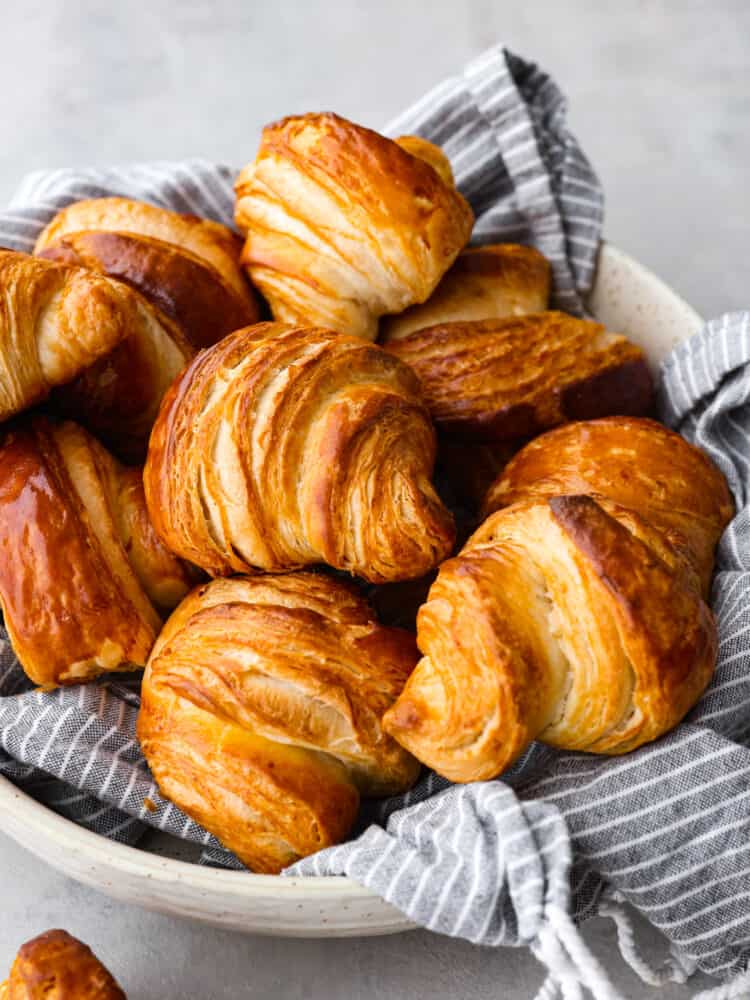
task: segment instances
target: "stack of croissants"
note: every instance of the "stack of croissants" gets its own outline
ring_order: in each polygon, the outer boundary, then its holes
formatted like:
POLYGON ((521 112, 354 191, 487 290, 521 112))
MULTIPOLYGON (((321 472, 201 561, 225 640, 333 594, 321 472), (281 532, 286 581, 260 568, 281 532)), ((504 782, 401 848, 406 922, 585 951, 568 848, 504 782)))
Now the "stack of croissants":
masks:
POLYGON ((717 541, 734 510, 725 479, 705 454, 650 418, 655 401, 649 367, 639 347, 595 322, 550 310, 550 265, 535 248, 506 244, 467 248, 474 220, 441 150, 416 136, 391 140, 330 113, 287 118, 264 129, 257 159, 236 178, 236 233, 221 224, 120 197, 70 203, 41 233, 33 255, 0 250, 0 546, 0 597, 10 641, 29 678, 43 688, 87 682, 107 672, 145 667, 137 737, 160 790, 256 872, 273 872, 350 835, 362 798, 407 791, 424 764, 457 783, 495 778, 535 740, 571 750, 620 755, 664 734, 693 707, 711 678, 717 651, 716 626, 706 602, 717 541))

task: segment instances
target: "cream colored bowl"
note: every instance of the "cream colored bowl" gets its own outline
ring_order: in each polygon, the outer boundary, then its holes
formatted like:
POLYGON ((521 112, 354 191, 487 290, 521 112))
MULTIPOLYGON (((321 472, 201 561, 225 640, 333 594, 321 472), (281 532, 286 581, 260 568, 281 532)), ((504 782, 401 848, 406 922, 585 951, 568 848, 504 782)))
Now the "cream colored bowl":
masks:
MULTIPOLYGON (((178 859, 190 855, 191 847, 161 835, 150 837, 148 849, 134 848, 114 843, 54 814, 0 777, 0 829, 37 856, 73 878, 121 900, 173 915, 192 918, 214 925, 254 933, 305 937, 378 935, 406 930, 413 926, 399 911, 348 878, 326 877, 298 879, 216 870, 178 859)), ((600 252, 596 282, 589 304, 593 314, 611 329, 627 335, 645 350, 654 369, 675 344, 698 331, 702 318, 660 280, 617 248, 605 244, 600 252)))

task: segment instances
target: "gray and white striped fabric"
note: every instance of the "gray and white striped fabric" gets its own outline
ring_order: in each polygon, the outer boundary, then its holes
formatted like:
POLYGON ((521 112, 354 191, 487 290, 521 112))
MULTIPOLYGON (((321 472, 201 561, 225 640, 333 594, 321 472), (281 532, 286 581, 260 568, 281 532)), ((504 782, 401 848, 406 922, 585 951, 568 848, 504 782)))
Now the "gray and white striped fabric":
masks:
MULTIPOLYGON (((700 336, 680 347, 664 365, 662 384, 664 421, 707 450, 728 476, 739 511, 721 542, 713 599, 721 640, 719 665, 713 685, 688 720, 668 737, 619 760, 598 759, 534 746, 503 780, 456 787, 430 773, 407 795, 367 807, 358 839, 300 862, 290 874, 349 874, 399 907, 418 924, 487 945, 529 945, 553 972, 543 995, 579 998, 581 982, 600 997, 616 997, 604 972, 587 953, 573 924, 599 911, 615 916, 623 933, 624 952, 651 982, 683 979, 695 966, 725 979, 745 972, 750 955, 750 653, 750 319, 742 313, 709 324, 700 336), (673 941, 674 955, 662 970, 646 970, 628 943, 627 926, 617 904, 628 899, 673 941)), ((565 125, 565 103, 555 84, 540 69, 497 47, 445 82, 393 123, 388 133, 416 132, 443 145, 451 158, 458 183, 477 214, 475 241, 517 240, 539 246, 553 262, 557 305, 578 313, 592 277, 602 218, 602 195, 594 173, 565 125)), ((214 839, 159 795, 135 741, 138 677, 45 693, 30 690, 6 640, 0 643, 0 773, 69 818, 114 839, 134 843, 149 825, 203 845, 207 863, 241 867, 214 839)), ((34 174, 26 180, 0 220, 0 244, 29 251, 38 232, 61 207, 79 198, 121 194, 232 223, 234 169, 201 161, 34 174)), ((750 987, 735 979, 732 996, 750 996, 750 987)))

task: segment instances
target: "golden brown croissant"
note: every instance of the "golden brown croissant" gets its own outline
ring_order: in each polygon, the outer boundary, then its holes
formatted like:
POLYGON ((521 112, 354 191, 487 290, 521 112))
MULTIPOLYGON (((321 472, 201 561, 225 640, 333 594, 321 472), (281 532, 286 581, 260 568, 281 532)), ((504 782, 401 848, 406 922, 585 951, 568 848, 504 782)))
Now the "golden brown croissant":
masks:
POLYGON ((170 617, 152 652, 144 678, 137 736, 162 793, 210 831, 254 871, 277 872, 299 858, 346 838, 355 818, 360 796, 384 796, 404 791, 416 780, 420 765, 381 730, 380 717, 400 691, 418 656, 412 635, 378 624, 366 602, 348 585, 324 575, 295 573, 216 580, 193 591, 170 617))
POLYGON ((192 348, 209 346, 234 330, 258 321, 259 306, 240 268, 239 259, 242 244, 240 238, 225 226, 212 221, 178 213, 146 203, 119 197, 107 197, 76 202, 59 212, 39 236, 34 251, 39 256, 87 267, 126 282, 147 298, 151 304, 175 322, 192 348))
POLYGON ((52 388, 73 379, 124 340, 138 320, 138 298, 122 285, 81 269, 39 260, 19 252, 0 249, 0 420, 4 420, 46 398, 52 388))
POLYGON ((316 324, 369 339, 376 339, 378 317, 426 300, 471 235, 473 213, 454 185, 449 163, 440 150, 424 140, 408 137, 396 142, 332 114, 311 114, 286 118, 264 129, 256 161, 242 170, 237 180, 236 222, 248 234, 242 257, 254 284, 265 294, 275 319, 296 324, 316 324))
POLYGON ((450 551, 454 537, 453 521, 429 482, 434 462, 435 436, 413 371, 379 347, 332 331, 267 323, 238 331, 198 356, 167 394, 152 434, 144 475, 148 509, 157 532, 171 550, 218 576, 258 568, 281 572, 322 561, 375 582, 419 577, 437 565, 450 551))
POLYGON ((143 666, 162 623, 157 608, 170 608, 180 600, 194 580, 186 566, 164 549, 155 534, 146 513, 140 469, 125 469, 83 429, 71 423, 54 424, 40 416, 10 427, 0 445, 0 601, 11 643, 26 673, 36 683, 45 687, 82 682, 106 671, 143 666))
POLYGON ((123 198, 102 198, 73 203, 57 215, 39 237, 34 252, 50 259, 87 267, 127 283, 144 296, 137 320, 132 323, 128 339, 71 385, 55 394, 57 407, 68 416, 80 419, 127 461, 143 460, 148 435, 161 399, 169 384, 198 348, 214 343, 226 334, 259 319, 259 308, 238 266, 241 243, 236 235, 220 224, 123 198))
POLYGON ((446 434, 472 440, 505 440, 528 437, 566 421, 615 414, 647 414, 653 406, 653 386, 643 352, 624 337, 607 331, 601 324, 550 311, 521 317, 467 322, 451 322, 428 328, 387 343, 386 348, 414 368, 421 380, 428 405, 438 428, 446 434))
POLYGON ((126 1000, 125 995, 112 976, 87 946, 63 930, 49 930, 21 946, 15 959, 8 979, 0 987, 0 1000, 126 1000))
POLYGON ((535 248, 514 244, 499 244, 469 248, 462 251, 426 302, 411 307, 398 315, 385 317, 380 323, 380 341, 385 345, 401 340, 418 331, 446 323, 502 318, 540 312, 548 308, 551 277, 549 261, 535 248))
POLYGON ((650 421, 613 420, 596 422, 591 449, 573 440, 585 441, 589 424, 574 424, 540 437, 512 460, 501 480, 515 486, 501 491, 502 501, 514 502, 490 515, 456 558, 444 563, 418 618, 418 643, 423 656, 398 701, 384 716, 383 727, 419 759, 454 781, 491 779, 512 764, 534 738, 567 749, 620 755, 654 739, 676 725, 699 698, 713 674, 717 645, 715 622, 701 596, 700 563, 694 553, 712 551, 721 528, 731 516, 731 502, 722 476, 696 448, 650 421), (605 487, 595 498, 570 492, 595 481, 605 487), (689 535, 681 533, 692 513, 696 520, 689 535), (673 520, 665 513, 671 499, 678 514, 673 520))
POLYGON ((674 531, 683 539, 707 594, 713 570, 714 551, 720 536, 733 514, 734 506, 724 477, 705 453, 662 425, 650 419, 612 417, 566 425, 549 432, 531 442, 513 458, 487 493, 483 511, 484 515, 521 500, 543 500, 562 494, 588 494, 609 499, 637 511, 653 525, 666 532, 674 531))

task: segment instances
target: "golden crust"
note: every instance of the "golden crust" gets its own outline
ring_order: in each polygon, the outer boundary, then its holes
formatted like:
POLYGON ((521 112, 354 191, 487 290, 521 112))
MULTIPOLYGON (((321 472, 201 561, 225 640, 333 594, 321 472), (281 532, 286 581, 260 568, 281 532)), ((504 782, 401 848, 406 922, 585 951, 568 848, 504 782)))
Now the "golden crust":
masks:
POLYGON ((451 322, 424 329, 385 344, 386 348, 412 367, 419 377, 434 421, 445 434, 475 440, 499 441, 528 437, 568 420, 593 418, 614 413, 639 415, 650 412, 653 405, 653 386, 643 352, 622 336, 607 332, 601 324, 550 311, 521 317, 467 322, 451 322))
POLYGON ((260 311, 239 266, 240 239, 223 225, 124 198, 102 198, 73 203, 58 214, 40 236, 34 252, 49 259, 86 267, 128 284, 143 296, 129 324, 127 339, 73 383, 55 394, 55 405, 65 416, 80 419, 127 462, 143 461, 149 433, 165 390, 199 347, 208 346, 234 330, 258 320, 260 311))
POLYGON ((444 563, 418 618, 418 643, 423 657, 394 707, 384 716, 383 727, 420 759, 454 781, 490 779, 510 765, 534 738, 567 749, 614 754, 626 752, 671 730, 697 701, 709 681, 715 664, 717 644, 715 624, 702 595, 708 593, 714 548, 734 509, 725 479, 704 454, 676 434, 648 419, 614 417, 565 425, 530 442, 509 462, 485 499, 486 520, 456 558, 444 563))
POLYGON ((236 297, 247 309, 255 310, 256 304, 238 265, 240 241, 232 231, 219 223, 187 214, 182 214, 143 202, 121 197, 107 197, 74 202, 58 213, 38 237, 34 252, 38 255, 59 243, 66 237, 86 232, 103 232, 135 235, 183 250, 204 263, 230 287, 236 297))
POLYGON ((167 393, 152 434, 144 477, 149 512, 157 532, 170 549, 216 576, 256 569, 284 571, 322 562, 377 582, 418 577, 436 566, 453 547, 453 522, 430 483, 435 453, 435 436, 413 371, 380 348, 332 331, 268 323, 238 331, 197 357, 167 393))
POLYGON ((39 260, 19 252, 0 250, 0 420, 4 420, 46 398, 53 387, 68 382, 93 363, 107 354, 127 337, 137 314, 138 298, 122 285, 81 269, 39 260))
POLYGON ((490 516, 456 558, 444 563, 418 618, 418 643, 423 656, 395 705, 383 717, 384 728, 424 763, 455 782, 491 779, 510 766, 535 738, 566 749, 612 754, 622 754, 662 735, 678 723, 701 696, 714 670, 717 647, 716 629, 691 564, 650 522, 610 501, 583 496, 562 496, 540 501, 521 501, 490 516))
POLYGON ((484 503, 484 514, 523 500, 539 500, 562 494, 588 494, 611 499, 624 506, 633 508, 658 529, 679 533, 690 552, 707 594, 713 567, 714 550, 721 534, 733 515, 734 506, 725 478, 703 451, 691 445, 682 437, 654 421, 642 418, 611 418, 573 423, 549 432, 531 442, 515 456, 489 490, 484 503))
POLYGON ((143 666, 162 622, 148 595, 165 604, 182 598, 192 581, 187 569, 160 544, 148 522, 138 470, 124 470, 101 445, 73 423, 55 425, 40 416, 10 429, 0 444, 0 599, 11 643, 27 675, 42 687, 79 683, 107 671, 143 666))
POLYGON ((152 305, 176 324, 189 344, 196 349, 211 345, 232 331, 257 321, 260 315, 259 306, 246 295, 241 297, 219 272, 185 249, 160 240, 131 233, 110 232, 104 227, 102 230, 73 233, 39 252, 39 256, 100 272, 124 282, 142 294, 152 305))
POLYGON ((380 340, 385 346, 421 330, 450 322, 498 319, 541 312, 547 309, 550 295, 551 271, 548 260, 536 249, 516 244, 498 244, 467 248, 461 252, 427 301, 411 307, 398 315, 385 317, 380 323, 380 340))
POLYGON ((399 144, 333 114, 312 114, 286 118, 265 128, 255 162, 241 170, 236 183, 236 222, 247 235, 242 259, 254 283, 264 293, 276 320, 298 324, 316 324, 372 340, 377 336, 377 319, 384 314, 398 312, 428 297, 469 238, 474 217, 468 205, 446 177, 444 156, 423 140, 399 140, 399 144))
POLYGON ((276 872, 301 857, 346 838, 355 819, 360 794, 381 796, 403 792, 417 779, 419 764, 381 730, 380 717, 396 698, 417 659, 416 645, 409 633, 379 625, 365 601, 349 586, 322 574, 296 574, 217 580, 193 590, 169 619, 151 655, 144 678, 137 736, 162 792, 217 837, 254 871, 276 872))
POLYGON ((88 947, 64 931, 58 929, 45 932, 22 946, 15 959, 8 979, 0 988, 0 996, 5 1000, 126 1000, 125 995, 112 976, 88 947))

